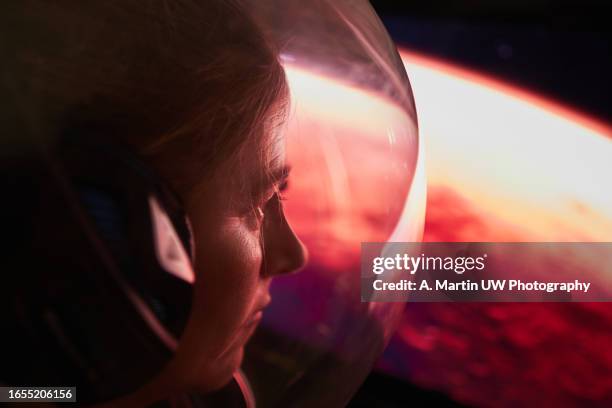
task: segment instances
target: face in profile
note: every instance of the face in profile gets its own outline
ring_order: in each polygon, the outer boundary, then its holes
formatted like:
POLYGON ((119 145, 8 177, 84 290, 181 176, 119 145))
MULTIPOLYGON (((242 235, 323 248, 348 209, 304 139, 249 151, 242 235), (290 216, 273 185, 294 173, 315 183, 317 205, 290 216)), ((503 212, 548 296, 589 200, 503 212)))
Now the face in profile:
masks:
POLYGON ((304 264, 306 256, 305 249, 286 220, 282 207, 283 192, 287 187, 289 173, 284 152, 285 137, 277 131, 270 131, 257 140, 248 140, 241 153, 223 163, 213 176, 203 181, 200 187, 184 198, 187 214, 191 222, 195 241, 195 269, 196 275, 192 314, 180 341, 178 349, 165 374, 201 391, 209 391, 227 383, 242 361, 244 347, 259 323, 267 305, 271 302, 269 290, 271 280, 276 276, 297 270, 304 264))

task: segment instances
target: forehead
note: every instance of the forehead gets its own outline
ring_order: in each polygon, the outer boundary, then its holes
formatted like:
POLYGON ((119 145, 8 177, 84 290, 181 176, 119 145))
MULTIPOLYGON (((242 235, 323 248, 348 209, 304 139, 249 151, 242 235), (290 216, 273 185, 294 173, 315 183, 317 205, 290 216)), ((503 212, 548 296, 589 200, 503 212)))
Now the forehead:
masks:
POLYGON ((222 183, 226 188, 230 188, 234 191, 242 191, 246 189, 250 190, 257 186, 262 185, 275 174, 280 172, 285 168, 286 162, 286 150, 285 136, 282 127, 277 127, 261 137, 253 137, 246 141, 238 153, 226 161, 222 166, 218 181, 222 183))
POLYGON ((285 130, 284 126, 274 126, 265 132, 262 137, 253 138, 247 142, 242 152, 243 159, 248 169, 255 172, 260 171, 267 172, 284 166, 286 158, 286 149, 285 130))

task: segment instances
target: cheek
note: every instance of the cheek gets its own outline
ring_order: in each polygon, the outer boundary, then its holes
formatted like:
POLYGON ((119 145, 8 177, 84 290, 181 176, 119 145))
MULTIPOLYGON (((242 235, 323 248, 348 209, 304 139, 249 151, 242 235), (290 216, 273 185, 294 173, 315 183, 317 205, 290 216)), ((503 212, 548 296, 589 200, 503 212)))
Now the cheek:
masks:
MULTIPOLYGON (((212 238, 212 242, 205 242, 197 246, 200 255, 196 260, 196 275, 198 282, 195 289, 201 289, 203 295, 207 296, 210 301, 211 306, 217 303, 240 308, 245 307, 254 294, 259 279, 262 262, 262 252, 259 237, 253 233, 239 220, 228 220, 212 238)), ((216 307, 218 312, 222 312, 221 308, 216 307)))
MULTIPOLYGON (((209 349, 211 354, 218 355, 231 343, 237 332, 251 312, 260 282, 260 273, 262 262, 262 253, 258 235, 249 230, 240 219, 226 219, 215 228, 209 224, 205 234, 196 234, 196 278, 192 322, 198 329, 201 350, 209 349)), ((203 226, 194 226, 194 231, 199 227, 202 232, 203 226)))
POLYGON ((265 286, 260 274, 262 263, 262 252, 258 235, 248 229, 241 220, 216 217, 217 223, 192 218, 196 247, 196 277, 191 317, 181 338, 173 364, 169 371, 175 379, 181 378, 197 387, 205 387, 221 385, 230 378, 232 373, 240 364, 243 346, 247 339, 245 335, 244 323, 251 314, 260 288, 265 286))

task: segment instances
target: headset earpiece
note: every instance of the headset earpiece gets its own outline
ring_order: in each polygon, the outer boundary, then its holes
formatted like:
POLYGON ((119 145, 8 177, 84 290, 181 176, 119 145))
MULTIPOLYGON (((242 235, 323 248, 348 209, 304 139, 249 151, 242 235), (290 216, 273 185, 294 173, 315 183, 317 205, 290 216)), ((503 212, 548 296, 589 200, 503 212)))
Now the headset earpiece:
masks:
POLYGON ((41 159, 32 161, 27 182, 28 204, 14 213, 21 221, 14 257, 9 257, 9 266, 16 271, 7 282, 11 287, 4 312, 13 317, 3 341, 16 352, 3 360, 3 365, 10 375, 2 380, 9 383, 37 383, 49 385, 77 385, 81 403, 105 400, 130 392, 153 378, 171 359, 190 315, 193 291, 193 240, 189 223, 178 198, 148 166, 127 148, 95 139, 84 141, 88 132, 79 132, 78 137, 67 139, 41 159))

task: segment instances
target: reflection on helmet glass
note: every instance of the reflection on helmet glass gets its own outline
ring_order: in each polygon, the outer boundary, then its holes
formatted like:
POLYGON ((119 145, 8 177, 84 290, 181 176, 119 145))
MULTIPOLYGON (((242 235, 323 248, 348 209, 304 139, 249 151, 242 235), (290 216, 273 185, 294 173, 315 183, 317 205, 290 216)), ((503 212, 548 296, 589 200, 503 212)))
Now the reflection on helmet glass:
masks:
POLYGON ((292 171, 284 205, 288 220, 309 251, 309 263, 297 274, 277 278, 272 285, 272 305, 265 311, 263 323, 248 347, 244 366, 259 402, 265 406, 297 403, 301 406, 339 406, 346 403, 379 356, 403 309, 401 304, 361 303, 360 298, 360 243, 371 241, 418 241, 421 237, 424 212, 424 187, 415 112, 410 86, 395 51, 378 19, 366 2, 357 2, 351 9, 336 2, 317 1, 317 13, 296 11, 280 21, 273 18, 279 10, 263 9, 259 16, 266 32, 279 43, 291 93, 291 112, 287 127, 287 159, 292 171))

